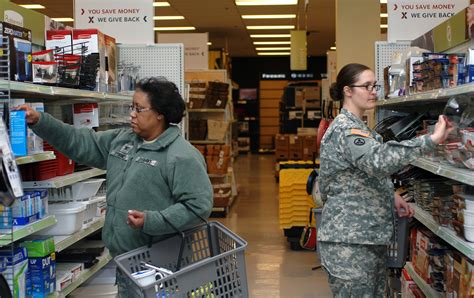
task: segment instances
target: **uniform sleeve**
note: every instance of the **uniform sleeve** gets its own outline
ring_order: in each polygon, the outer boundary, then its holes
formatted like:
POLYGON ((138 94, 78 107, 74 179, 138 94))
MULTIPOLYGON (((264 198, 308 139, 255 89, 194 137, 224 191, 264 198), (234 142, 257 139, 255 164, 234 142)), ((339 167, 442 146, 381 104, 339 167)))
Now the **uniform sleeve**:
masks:
POLYGON ((110 130, 103 132, 96 132, 91 129, 83 128, 78 129, 70 125, 64 123, 58 120, 46 113, 41 113, 40 121, 30 127, 38 136, 45 140, 51 145, 63 154, 72 159, 81 163, 94 167, 104 169, 106 169, 107 159, 111 143, 117 135, 119 130, 110 130))
POLYGON ((194 210, 198 214, 204 218, 208 218, 212 210, 213 202, 213 189, 202 156, 198 156, 198 151, 190 156, 180 157, 173 160, 169 166, 169 184, 175 203, 162 211, 145 211, 145 223, 143 229, 144 232, 153 236, 176 232, 168 223, 169 221, 174 226, 181 230, 202 222, 187 208, 183 204, 194 210))
POLYGON ((341 149, 347 157, 349 162, 354 166, 371 176, 386 177, 396 172, 408 164, 414 161, 428 151, 434 149, 435 145, 428 134, 414 139, 400 142, 392 141, 385 143, 381 143, 374 139, 369 132, 356 129, 349 129, 340 135, 340 139, 341 149))

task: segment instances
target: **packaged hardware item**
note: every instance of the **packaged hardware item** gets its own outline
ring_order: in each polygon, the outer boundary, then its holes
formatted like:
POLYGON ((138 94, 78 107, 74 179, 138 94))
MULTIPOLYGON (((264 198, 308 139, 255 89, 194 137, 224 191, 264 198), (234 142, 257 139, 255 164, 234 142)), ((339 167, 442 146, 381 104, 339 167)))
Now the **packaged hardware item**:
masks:
POLYGON ((10 111, 10 140, 13 153, 16 156, 26 156, 28 152, 27 151, 27 128, 25 111, 18 110, 14 111, 10 111))
POLYGON ((42 62, 38 61, 36 62, 32 62, 33 76, 33 82, 35 83, 52 84, 56 84, 58 80, 58 66, 57 62, 52 61, 50 62, 42 62))
MULTIPOLYGON (((31 42, 32 38, 31 31, 27 29, 4 22, 0 22, 0 32, 1 36, 9 36, 9 42, 10 76, 10 80, 21 81, 32 81, 32 76, 31 64, 32 58, 31 54, 32 52, 32 46, 31 42)), ((2 46, 3 40, 0 40, 0 46, 2 46)))
POLYGON ((46 49, 51 49, 56 51, 54 52, 65 53, 72 53, 72 30, 48 30, 46 33, 46 39, 45 43, 46 49))
POLYGON ((27 253, 26 248, 22 248, 18 247, 13 250, 13 255, 11 249, 5 249, 0 250, 0 262, 5 261, 6 263, 6 267, 3 275, 7 281, 9 285, 10 289, 13 293, 13 297, 17 298, 21 298, 26 297, 26 284, 28 268, 28 264, 27 253))

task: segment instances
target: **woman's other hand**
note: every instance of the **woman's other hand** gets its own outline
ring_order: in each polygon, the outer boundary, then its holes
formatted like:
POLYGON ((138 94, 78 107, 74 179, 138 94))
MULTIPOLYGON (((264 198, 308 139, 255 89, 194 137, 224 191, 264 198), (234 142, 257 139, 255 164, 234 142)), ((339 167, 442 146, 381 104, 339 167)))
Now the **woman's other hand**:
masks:
POLYGON ((37 123, 39 121, 40 117, 40 113, 34 109, 33 109, 28 105, 24 104, 14 108, 14 110, 21 110, 25 111, 27 124, 31 124, 33 125, 37 123))
POLYGON ((449 123, 449 121, 444 115, 440 115, 436 124, 435 127, 433 134, 430 136, 432 140, 435 144, 440 144, 444 142, 447 138, 449 134, 453 131, 455 127, 449 123))
POLYGON ((415 212, 414 211, 410 205, 396 192, 395 191, 394 198, 394 202, 395 208, 400 218, 401 217, 413 217, 415 212))
POLYGON ((146 213, 134 210, 130 210, 128 211, 127 224, 129 225, 133 228, 141 228, 144 226, 145 214, 146 213))

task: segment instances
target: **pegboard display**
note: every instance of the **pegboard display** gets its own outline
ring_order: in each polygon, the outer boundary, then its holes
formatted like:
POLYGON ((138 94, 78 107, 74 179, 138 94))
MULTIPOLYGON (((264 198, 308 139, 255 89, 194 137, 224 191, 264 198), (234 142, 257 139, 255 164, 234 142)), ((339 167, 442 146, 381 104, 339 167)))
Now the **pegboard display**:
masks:
POLYGON ((379 92, 379 98, 383 98, 384 90, 384 68, 391 65, 392 55, 396 52, 401 52, 411 46, 409 41, 391 43, 393 42, 387 42, 379 41, 375 43, 375 70, 376 80, 383 86, 379 92))
POLYGON ((179 90, 180 94, 184 96, 184 49, 183 44, 157 44, 153 45, 117 45, 118 51, 118 58, 119 64, 132 64, 140 69, 138 71, 140 78, 162 76, 175 83, 179 90))

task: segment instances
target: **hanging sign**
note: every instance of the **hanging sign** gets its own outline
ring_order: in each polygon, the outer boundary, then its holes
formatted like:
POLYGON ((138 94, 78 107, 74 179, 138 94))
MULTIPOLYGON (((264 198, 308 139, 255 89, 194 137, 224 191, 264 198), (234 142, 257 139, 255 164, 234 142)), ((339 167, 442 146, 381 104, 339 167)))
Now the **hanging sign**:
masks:
POLYGON ((93 0, 74 0, 74 10, 75 28, 80 29, 98 29, 102 32, 115 38, 118 43, 131 44, 154 44, 154 22, 153 18, 154 14, 153 0, 103 0, 99 1, 93 0))
POLYGON ((422 35, 444 21, 450 18, 469 5, 469 0, 387 0, 388 23, 387 38, 389 42, 394 42, 404 40, 412 40, 422 35))
POLYGON ((157 36, 158 43, 182 43, 184 46, 184 68, 187 70, 207 70, 209 66, 208 49, 208 33, 166 33, 166 34, 160 32, 157 36))
POLYGON ((307 69, 307 48, 306 31, 302 30, 293 30, 289 33, 291 33, 291 44, 290 69, 293 70, 303 70, 303 71, 307 69))

